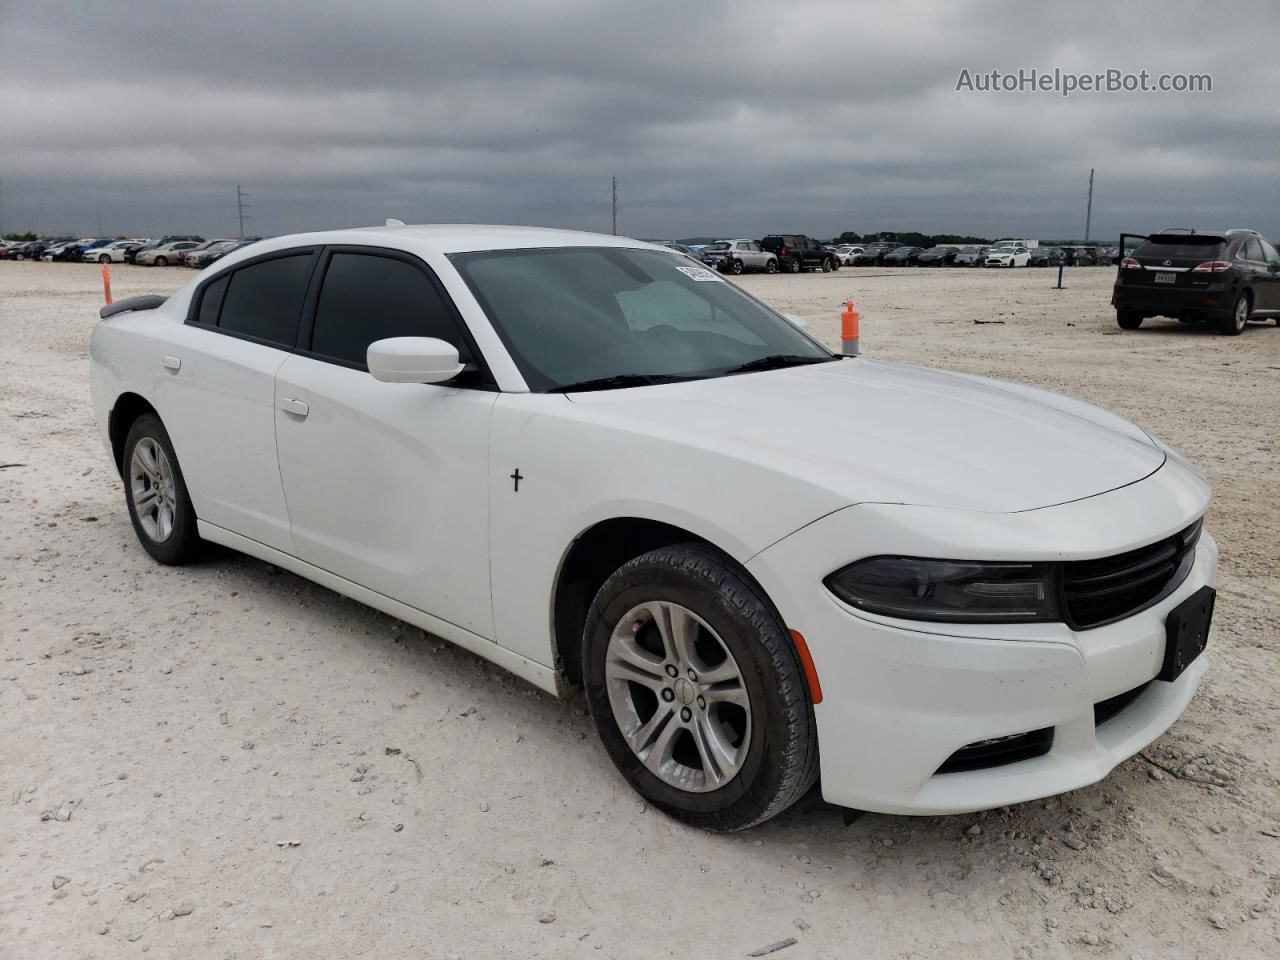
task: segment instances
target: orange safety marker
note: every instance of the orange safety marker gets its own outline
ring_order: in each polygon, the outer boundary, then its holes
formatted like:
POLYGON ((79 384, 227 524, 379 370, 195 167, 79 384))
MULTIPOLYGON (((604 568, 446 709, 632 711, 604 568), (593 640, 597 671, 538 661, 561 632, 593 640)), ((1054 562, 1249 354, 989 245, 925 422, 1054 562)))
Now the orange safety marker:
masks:
POLYGON ((846 309, 841 313, 842 329, 842 351, 845 356, 859 356, 859 325, 860 315, 852 298, 846 301, 846 309))
POLYGON ((799 631, 791 630, 789 632, 792 638, 805 675, 810 692, 812 701, 815 705, 822 703, 823 695, 816 668, 804 637, 799 631))
POLYGON ((104 289, 105 301, 107 305, 112 305, 112 299, 109 266, 108 262, 102 264, 102 276, 104 289))

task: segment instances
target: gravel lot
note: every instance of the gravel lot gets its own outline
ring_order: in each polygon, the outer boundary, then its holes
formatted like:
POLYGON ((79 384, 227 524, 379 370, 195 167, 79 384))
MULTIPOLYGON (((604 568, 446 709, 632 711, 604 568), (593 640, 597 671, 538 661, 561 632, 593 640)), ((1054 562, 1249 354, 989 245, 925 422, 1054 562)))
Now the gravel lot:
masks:
MULTIPOLYGON (((1121 334, 1108 305, 1112 269, 1074 268, 1063 291, 1052 290, 1053 271, 906 270, 743 278, 742 285, 837 344, 840 302, 858 297, 865 354, 970 371, 1071 393, 1131 418, 1185 452, 1211 475, 1216 497, 1207 522, 1221 545, 1222 571, 1210 678, 1173 731, 1099 785, 1058 798, 968 817, 916 819, 869 815, 849 826, 815 795, 764 828, 726 837, 695 832, 641 806, 598 747, 581 701, 563 703, 418 630, 257 561, 223 552, 181 571, 152 564, 133 539, 119 484, 92 424, 87 385, 87 338, 102 298, 95 265, 0 263, 0 816, 0 955, 12 958, 170 956, 195 958, 320 957, 734 957, 794 937, 779 957, 1272 957, 1280 955, 1280 802, 1276 743, 1280 637, 1280 329, 1270 322, 1231 339, 1164 320, 1121 334)), ((193 276, 188 270, 114 267, 115 296, 168 291, 193 276)))

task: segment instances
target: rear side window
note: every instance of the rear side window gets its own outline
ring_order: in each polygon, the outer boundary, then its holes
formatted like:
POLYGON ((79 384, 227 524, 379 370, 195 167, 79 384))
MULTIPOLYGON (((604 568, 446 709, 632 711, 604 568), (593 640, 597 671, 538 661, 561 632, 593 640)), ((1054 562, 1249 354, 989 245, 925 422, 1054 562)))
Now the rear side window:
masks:
POLYGON ((439 338, 457 347, 462 362, 471 362, 470 353, 448 304, 427 275, 418 267, 406 261, 375 255, 336 253, 329 260, 317 304, 310 352, 364 368, 368 344, 381 339, 406 336, 439 338))
POLYGON ((197 317, 197 322, 210 326, 217 326, 222 303, 230 280, 230 275, 225 275, 204 288, 197 317))
POLYGON ((313 255, 308 252, 254 263, 233 271, 223 297, 218 325, 222 330, 290 348, 295 343, 313 255))

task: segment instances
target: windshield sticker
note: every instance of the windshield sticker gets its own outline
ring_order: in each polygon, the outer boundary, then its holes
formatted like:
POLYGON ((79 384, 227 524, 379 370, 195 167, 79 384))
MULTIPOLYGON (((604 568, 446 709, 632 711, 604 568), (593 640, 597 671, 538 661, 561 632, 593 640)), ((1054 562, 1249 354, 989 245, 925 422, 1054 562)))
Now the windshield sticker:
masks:
POLYGON ((685 274, 695 281, 702 282, 724 282, 723 278, 717 274, 703 268, 678 265, 676 268, 685 274))

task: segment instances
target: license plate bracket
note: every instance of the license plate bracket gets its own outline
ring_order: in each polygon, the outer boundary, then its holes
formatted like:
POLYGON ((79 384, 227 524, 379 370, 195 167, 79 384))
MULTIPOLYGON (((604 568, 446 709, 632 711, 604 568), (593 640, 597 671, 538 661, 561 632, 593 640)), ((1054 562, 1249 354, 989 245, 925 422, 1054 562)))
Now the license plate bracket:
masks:
POLYGON ((1204 586, 1170 611, 1166 619, 1166 646, 1163 664, 1157 679, 1169 682, 1175 681, 1206 647, 1217 593, 1212 587, 1204 586))

